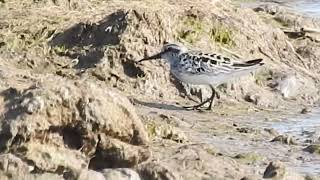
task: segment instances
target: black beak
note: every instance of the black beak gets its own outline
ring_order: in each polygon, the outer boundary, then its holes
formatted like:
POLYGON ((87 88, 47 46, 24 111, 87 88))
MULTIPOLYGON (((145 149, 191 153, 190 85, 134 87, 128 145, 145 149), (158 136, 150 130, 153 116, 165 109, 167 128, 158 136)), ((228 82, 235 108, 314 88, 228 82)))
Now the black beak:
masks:
POLYGON ((156 59, 160 59, 162 54, 162 52, 159 53, 149 57, 144 58, 138 61, 139 62, 150 60, 156 59))

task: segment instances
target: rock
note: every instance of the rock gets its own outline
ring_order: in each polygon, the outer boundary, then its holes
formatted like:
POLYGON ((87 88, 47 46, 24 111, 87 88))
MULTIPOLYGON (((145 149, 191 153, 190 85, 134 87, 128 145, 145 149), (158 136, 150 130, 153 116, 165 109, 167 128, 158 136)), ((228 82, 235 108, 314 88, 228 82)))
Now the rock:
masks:
POLYGON ((0 155, 0 179, 3 180, 15 179, 16 180, 23 180, 27 179, 34 180, 63 180, 63 177, 59 176, 60 175, 50 173, 36 174, 32 174, 29 172, 33 170, 33 167, 29 166, 19 158, 11 154, 4 154, 0 155))
POLYGON ((276 137, 272 140, 270 141, 273 142, 280 142, 284 144, 293 145, 297 144, 296 142, 291 136, 287 135, 280 135, 276 137))
MULTIPOLYGON (((113 167, 133 167, 149 159, 148 137, 139 118, 135 113, 130 103, 122 102, 123 96, 113 92, 117 89, 148 103, 150 107, 140 106, 139 110, 141 114, 157 113, 174 114, 191 123, 190 128, 182 128, 190 136, 191 144, 185 151, 180 149, 181 145, 166 139, 151 143, 157 166, 148 168, 150 177, 157 173, 159 179, 176 179, 175 170, 186 179, 239 179, 252 173, 259 174, 261 168, 243 165, 229 157, 229 151, 258 145, 262 149, 270 143, 258 142, 267 138, 259 132, 253 135, 234 133, 234 128, 230 127, 230 122, 239 120, 239 128, 253 119, 252 123, 259 125, 262 116, 277 116, 298 104, 309 103, 308 97, 313 97, 310 102, 319 100, 312 93, 318 93, 319 82, 318 57, 300 60, 285 41, 292 41, 295 50, 297 45, 314 47, 320 53, 318 44, 307 38, 294 40, 289 37, 279 28, 268 22, 268 17, 262 17, 248 9, 231 5, 229 1, 208 0, 200 1, 188 1, 188 5, 183 1, 99 1, 43 0, 25 1, 13 0, 0 7, 4 20, 0 25, 1 48, 0 53, 0 68, 5 71, 0 73, 0 77, 8 73, 11 75, 0 79, 0 91, 11 86, 20 90, 11 97, 0 94, 0 154, 11 152, 33 165, 36 172, 52 172, 59 173, 70 170, 77 172, 87 166, 93 169, 89 174, 102 169, 113 167), (284 101, 280 98, 272 96, 270 90, 263 84, 257 84, 254 77, 248 73, 247 81, 235 80, 235 88, 228 90, 217 88, 221 93, 221 106, 213 113, 196 113, 183 111, 180 107, 186 99, 182 99, 181 95, 183 91, 175 87, 166 61, 152 61, 141 64, 134 63, 153 52, 159 52, 165 40, 182 42, 192 49, 198 49, 204 52, 221 52, 233 59, 236 54, 249 58, 263 58, 266 64, 263 68, 270 70, 287 68, 287 72, 294 71, 306 78, 305 85, 297 102, 291 101, 284 101), (285 102, 281 108, 254 113, 266 108, 255 108, 242 100, 243 96, 250 91, 256 93, 251 99, 257 104, 268 106, 274 102, 285 102), (199 143, 215 144, 221 153, 197 146, 193 150, 190 146, 199 143), (187 38, 181 36, 185 31, 199 31, 187 38), (45 81, 31 87, 28 83, 38 82, 41 77, 45 81), (190 6, 195 12, 191 14, 185 12, 190 6), (308 83, 314 83, 313 91, 309 91, 308 83), (70 62, 75 58, 79 61, 73 67, 70 62), (12 76, 5 68, 11 67, 12 76), (234 136, 234 142, 227 139, 234 136), (67 78, 55 78, 59 75, 67 78), (62 40, 56 43, 50 43, 57 40, 62 40), (172 102, 180 103, 179 107, 172 102)), ((158 136, 180 142, 184 142, 175 129, 168 129, 164 126, 158 136)), ((210 95, 210 90, 197 93, 203 99, 210 95)), ((279 152, 280 155, 287 156, 286 147, 269 153, 279 152)), ((254 127, 253 131, 244 128, 238 131, 253 132, 258 129, 254 127)), ((267 10, 273 15, 277 10, 267 10)))
POLYGON ((170 139, 177 142, 182 143, 186 142, 188 139, 184 132, 170 125, 163 125, 161 126, 157 126, 155 129, 155 135, 161 137, 165 139, 170 139))
POLYGON ((101 172, 105 178, 107 180, 140 180, 140 178, 139 174, 135 171, 131 169, 125 168, 117 168, 115 169, 103 169, 101 172))
POLYGON ((298 88, 297 78, 293 75, 285 75, 279 79, 278 82, 278 86, 276 88, 282 95, 284 98, 288 98, 294 96, 296 93, 299 87, 298 88))
POLYGON ((270 162, 265 171, 264 170, 263 178, 270 179, 270 178, 274 180, 293 180, 291 179, 299 180, 303 180, 305 179, 301 176, 296 174, 291 171, 288 171, 287 169, 282 162, 278 161, 274 161, 276 162, 270 162))
POLYGON ((279 8, 281 8, 280 6, 271 4, 265 4, 261 5, 252 9, 256 12, 261 12, 259 11, 265 12, 272 15, 277 14, 275 13, 279 12, 279 8))
MULTIPOLYGON (((283 97, 287 99, 288 98, 295 97, 298 93, 301 83, 299 83, 296 75, 290 72, 291 73, 283 72, 275 72, 272 78, 272 82, 268 85, 272 88, 280 93, 283 97)), ((302 81, 301 78, 300 81, 302 81)))
MULTIPOLYGON (((31 176, 30 180, 64 180, 64 178, 63 177, 56 174, 50 173, 44 173, 42 174, 35 174, 31 176)), ((96 180, 100 180, 102 179, 98 179, 96 180)))
POLYGON ((301 114, 306 114, 311 112, 312 111, 308 108, 304 108, 301 110, 301 114))
POLYGON ((314 145, 310 145, 303 149, 305 151, 311 153, 315 153, 320 154, 320 145, 318 144, 312 144, 314 145))
MULTIPOLYGON (((150 137, 154 138, 163 139, 167 139, 172 140, 178 143, 184 143, 188 141, 188 137, 186 135, 181 129, 170 124, 164 123, 157 123, 157 122, 152 120, 148 120, 146 123, 146 127, 150 137)), ((163 115, 162 116, 163 118, 163 115)))
POLYGON ((43 171, 52 172, 63 169, 74 172, 78 172, 89 165, 92 169, 114 167, 130 167, 135 165, 148 159, 150 155, 148 147, 148 137, 143 124, 136 113, 132 104, 123 96, 107 88, 102 88, 95 84, 90 82, 76 81, 70 81, 66 79, 54 76, 51 76, 45 81, 37 83, 28 88, 15 92, 14 97, 11 93, 9 98, 7 98, 8 93, 0 93, 5 100, 0 109, 1 116, 0 123, 0 152, 4 152, 9 149, 13 154, 18 153, 26 158, 35 165, 36 168, 43 171), (112 163, 108 163, 105 159, 112 160, 112 163), (107 152, 101 156, 102 151, 107 152), (103 157, 99 159, 91 157, 103 157))
POLYGON ((240 133, 254 133, 257 131, 253 128, 247 127, 240 127, 235 129, 240 133))
POLYGON ((255 94, 250 92, 251 93, 247 93, 244 98, 247 102, 250 102, 258 106, 264 107, 275 106, 276 106, 275 102, 272 102, 270 99, 270 97, 259 94, 255 94))
POLYGON ((83 169, 80 173, 78 177, 78 180, 108 180, 110 179, 106 179, 102 173, 92 170, 83 169))
POLYGON ((119 167, 132 167, 149 158, 151 155, 150 151, 146 148, 138 146, 130 145, 121 141, 120 140, 111 138, 103 134, 100 134, 100 142, 98 145, 95 157, 91 160, 90 167, 98 169, 102 169, 110 167, 114 168, 119 167))
POLYGON ((255 153, 240 153, 242 154, 238 154, 233 158, 238 159, 243 162, 246 163, 254 163, 263 159, 262 157, 255 153))
POLYGON ((29 173, 29 168, 27 164, 25 163, 19 158, 11 154, 3 154, 1 155, 0 156, 0 179, 22 179, 20 180, 24 179, 25 175, 29 173))
POLYGON ((32 160, 35 166, 38 167, 45 169, 48 171, 52 172, 56 170, 61 166, 71 170, 78 170, 87 167, 87 163, 85 155, 78 151, 71 150, 63 147, 59 147, 48 144, 43 144, 35 142, 31 143, 26 143, 20 146, 21 150, 22 148, 22 153, 24 153, 24 157, 30 160, 32 160))
POLYGON ((286 172, 285 166, 279 161, 275 161, 277 162, 270 162, 265 171, 264 170, 263 178, 268 178, 283 177, 285 174, 285 170, 286 172))
POLYGON ((149 162, 151 163, 142 164, 138 166, 137 170, 140 176, 143 180, 176 180, 180 179, 178 175, 167 167, 164 166, 164 165, 152 162, 149 162))

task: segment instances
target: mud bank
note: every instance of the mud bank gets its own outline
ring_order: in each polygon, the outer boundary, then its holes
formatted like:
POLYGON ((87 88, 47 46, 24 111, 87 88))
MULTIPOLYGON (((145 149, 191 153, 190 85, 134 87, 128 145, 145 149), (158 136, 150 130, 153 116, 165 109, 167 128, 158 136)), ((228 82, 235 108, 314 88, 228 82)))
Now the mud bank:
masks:
POLYGON ((320 26, 318 20, 303 16, 278 6, 264 6, 253 9, 243 8, 235 1, 115 1, 75 1, 59 0, 21 1, 0 1, 0 113, 0 175, 1 179, 143 179, 260 179, 264 178, 287 179, 315 179, 319 169, 302 168, 319 163, 318 135, 302 141, 272 126, 282 121, 288 121, 302 112, 307 114, 309 109, 318 105, 320 72, 318 59, 320 50, 320 40, 316 31, 320 26), (266 65, 254 74, 222 85, 218 90, 221 96, 212 112, 187 111, 180 106, 194 103, 210 95, 210 88, 183 84, 170 75, 168 66, 163 60, 136 65, 135 61, 159 50, 165 41, 180 42, 190 48, 210 52, 218 52, 243 59, 263 58, 266 65))

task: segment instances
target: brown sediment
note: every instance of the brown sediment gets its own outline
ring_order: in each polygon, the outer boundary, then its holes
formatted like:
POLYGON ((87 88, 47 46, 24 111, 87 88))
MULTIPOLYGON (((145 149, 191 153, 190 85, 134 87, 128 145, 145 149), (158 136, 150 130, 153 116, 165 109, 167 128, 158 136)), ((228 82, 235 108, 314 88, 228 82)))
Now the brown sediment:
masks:
POLYGON ((319 30, 319 22, 311 18, 300 16, 281 7, 274 9, 264 7, 257 10, 239 8, 236 3, 229 1, 158 1, 115 1, 69 1, 65 0, 53 1, 45 0, 41 1, 13 0, 0 2, 0 110, 1 114, 0 125, 0 179, 13 177, 19 178, 26 174, 32 178, 49 177, 59 179, 61 175, 68 179, 85 178, 91 174, 100 178, 130 174, 136 177, 136 171, 144 179, 261 179, 268 163, 280 161, 281 172, 289 177, 297 177, 292 168, 302 175, 310 172, 296 168, 317 154, 306 154, 304 150, 309 142, 296 141, 265 126, 266 122, 275 123, 285 118, 297 116, 304 108, 310 108, 319 101, 319 58, 320 47, 317 33, 304 30, 302 34, 301 26, 319 30), (182 43, 188 47, 206 52, 218 52, 234 57, 245 57, 244 61, 261 57, 265 65, 253 74, 222 85, 217 89, 221 97, 216 102, 212 112, 187 111, 180 106, 207 98, 210 94, 210 87, 186 85, 178 81, 170 74, 168 65, 163 61, 147 62, 141 65, 134 62, 159 50, 165 41, 182 43))

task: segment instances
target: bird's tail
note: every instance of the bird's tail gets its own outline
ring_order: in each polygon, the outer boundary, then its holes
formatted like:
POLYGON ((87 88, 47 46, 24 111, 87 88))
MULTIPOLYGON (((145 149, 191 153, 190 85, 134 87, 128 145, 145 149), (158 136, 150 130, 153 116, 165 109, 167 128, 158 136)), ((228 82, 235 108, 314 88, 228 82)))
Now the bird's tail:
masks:
POLYGON ((260 66, 264 65, 263 61, 262 63, 263 59, 252 59, 254 60, 250 60, 242 63, 234 63, 233 66, 236 67, 242 67, 246 68, 244 67, 260 66))
POLYGON ((264 65, 263 61, 262 63, 263 59, 254 59, 252 60, 246 61, 245 63, 249 65, 264 65))

